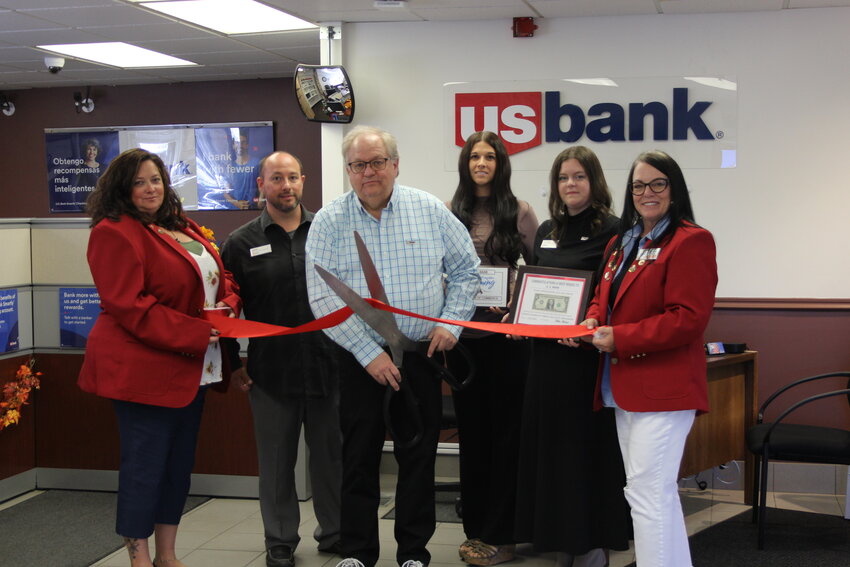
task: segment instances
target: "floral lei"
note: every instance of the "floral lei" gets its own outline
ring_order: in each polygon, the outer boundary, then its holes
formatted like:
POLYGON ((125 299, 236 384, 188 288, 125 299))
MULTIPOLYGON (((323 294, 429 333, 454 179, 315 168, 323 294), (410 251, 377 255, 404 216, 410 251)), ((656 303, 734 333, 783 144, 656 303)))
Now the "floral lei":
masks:
POLYGON ((42 372, 32 373, 32 367, 35 361, 31 359, 29 363, 25 365, 21 365, 17 371, 15 379, 5 384, 2 388, 2 401, 0 401, 0 431, 9 426, 18 423, 20 416, 20 408, 25 405, 29 396, 31 389, 40 389, 40 381, 38 377, 42 375, 42 372))

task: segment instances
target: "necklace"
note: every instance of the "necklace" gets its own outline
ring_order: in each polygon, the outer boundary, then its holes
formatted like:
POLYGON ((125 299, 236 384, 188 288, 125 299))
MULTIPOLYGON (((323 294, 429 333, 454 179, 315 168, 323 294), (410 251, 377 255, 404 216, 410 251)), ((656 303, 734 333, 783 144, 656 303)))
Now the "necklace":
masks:
POLYGON ((183 234, 178 231, 175 231, 158 226, 156 226, 157 232, 161 234, 166 234, 178 242, 182 242, 178 237, 179 234, 183 234))

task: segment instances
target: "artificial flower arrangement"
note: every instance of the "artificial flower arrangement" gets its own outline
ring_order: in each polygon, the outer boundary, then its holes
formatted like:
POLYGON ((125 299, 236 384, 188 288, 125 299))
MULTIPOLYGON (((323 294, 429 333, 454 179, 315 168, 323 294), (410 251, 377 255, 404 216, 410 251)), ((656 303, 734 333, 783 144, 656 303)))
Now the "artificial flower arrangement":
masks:
POLYGON ((218 252, 219 248, 216 242, 214 231, 204 226, 199 226, 200 230, 202 236, 208 240, 216 251, 218 252))
POLYGON ((20 408, 25 405, 32 389, 39 389, 41 372, 33 373, 32 368, 34 361, 32 358, 28 364, 20 366, 16 373, 15 379, 5 384, 2 389, 2 401, 0 401, 0 431, 13 424, 17 424, 20 418, 20 408))

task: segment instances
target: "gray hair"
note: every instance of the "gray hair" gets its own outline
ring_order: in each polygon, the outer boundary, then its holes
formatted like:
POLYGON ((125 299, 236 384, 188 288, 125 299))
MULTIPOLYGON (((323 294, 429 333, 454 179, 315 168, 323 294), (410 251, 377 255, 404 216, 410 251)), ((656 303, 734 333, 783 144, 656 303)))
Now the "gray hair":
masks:
POLYGON ((379 137, 382 141, 388 154, 391 159, 399 159, 397 142, 394 136, 388 132, 379 128, 370 126, 360 125, 355 127, 346 134, 342 143, 342 152, 343 158, 347 158, 348 152, 355 141, 359 137, 371 135, 379 137))

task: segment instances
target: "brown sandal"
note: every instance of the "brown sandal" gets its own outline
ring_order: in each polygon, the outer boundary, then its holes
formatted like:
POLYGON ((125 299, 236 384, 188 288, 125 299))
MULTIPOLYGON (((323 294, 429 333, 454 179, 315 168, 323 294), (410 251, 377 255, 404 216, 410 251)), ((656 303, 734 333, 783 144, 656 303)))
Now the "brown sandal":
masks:
POLYGON ((471 552, 477 546, 482 543, 480 539, 475 538, 465 540, 459 547, 459 555, 462 560, 467 553, 471 552))
POLYGON ((515 544, 503 545, 491 545, 477 539, 475 540, 467 540, 461 547, 460 554, 460 558, 468 564, 479 566, 491 566, 510 561, 515 558, 515 544), (468 545, 468 549, 463 548, 468 545))

